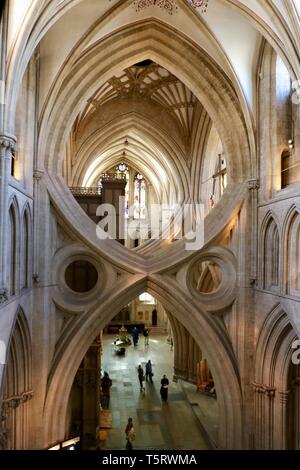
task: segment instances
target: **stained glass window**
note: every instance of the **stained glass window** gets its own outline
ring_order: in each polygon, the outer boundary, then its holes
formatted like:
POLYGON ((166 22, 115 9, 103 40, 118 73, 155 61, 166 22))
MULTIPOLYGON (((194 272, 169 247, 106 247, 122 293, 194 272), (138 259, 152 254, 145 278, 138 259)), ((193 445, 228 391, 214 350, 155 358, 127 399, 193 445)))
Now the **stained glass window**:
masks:
POLYGON ((146 215, 146 183, 144 177, 139 173, 135 175, 134 184, 134 219, 145 219, 146 215))
POLYGON ((102 194, 103 185, 102 178, 101 176, 98 181, 98 190, 99 194, 102 194))
MULTIPOLYGON (((125 219, 129 218, 129 209, 131 205, 133 199, 133 215, 134 219, 146 219, 146 197, 147 185, 144 176, 140 173, 136 173, 133 182, 133 187, 132 185, 130 176, 134 170, 128 167, 125 163, 121 162, 111 171, 115 171, 115 177, 119 175, 126 178, 125 195, 125 219)), ((98 186, 99 194, 101 194, 103 186, 103 176, 102 174, 98 180, 98 186)), ((110 172, 107 173, 110 175, 110 172)))
POLYGON ((125 218, 128 218, 129 216, 130 197, 130 185, 129 172, 127 169, 126 176, 126 180, 125 195, 125 218))

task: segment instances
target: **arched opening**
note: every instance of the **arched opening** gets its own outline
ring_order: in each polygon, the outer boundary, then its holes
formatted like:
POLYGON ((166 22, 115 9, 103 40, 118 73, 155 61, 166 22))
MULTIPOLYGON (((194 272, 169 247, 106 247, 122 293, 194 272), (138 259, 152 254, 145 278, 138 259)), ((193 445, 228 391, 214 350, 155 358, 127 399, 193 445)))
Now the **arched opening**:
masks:
POLYGON ((202 351, 186 329, 149 293, 144 292, 123 307, 91 344, 78 369, 72 386, 68 407, 68 423, 65 437, 68 441, 80 438, 82 448, 121 449, 125 447, 124 432, 129 415, 133 420, 136 436, 134 449, 177 449, 207 449, 217 445, 219 420, 214 381, 202 351), (155 308, 157 315, 157 325, 153 326, 151 320, 151 311, 155 308), (168 380, 168 389, 162 387, 161 382, 165 375, 168 380), (201 425, 205 427, 210 440, 201 431, 201 425), (189 426, 190 433, 186 433, 183 423, 189 426), (178 432, 173 435, 174 426, 178 432), (210 419, 204 420, 208 414, 210 419), (125 310, 127 314, 124 320, 125 310))
POLYGON ((290 184, 291 180, 290 169, 291 171, 291 154, 290 150, 284 150, 281 155, 281 188, 283 189, 287 187, 290 184))
MULTIPOLYGON (((129 288, 116 292, 109 298, 109 304, 105 301, 87 315, 81 316, 72 326, 70 330, 65 329, 62 341, 58 343, 53 365, 49 378, 44 418, 45 425, 45 441, 44 446, 50 446, 66 438, 68 401, 74 378, 82 362, 82 358, 96 337, 118 313, 135 298, 146 291, 157 299, 168 313, 179 320, 196 342, 201 345, 203 356, 207 361, 215 382, 215 388, 218 398, 219 424, 218 445, 230 448, 241 444, 228 444, 231 432, 235 433, 240 425, 239 403, 241 403, 240 392, 235 370, 231 364, 231 356, 228 352, 229 343, 221 353, 223 341, 227 339, 223 335, 218 340, 206 319, 206 314, 199 315, 199 310, 184 301, 184 297, 177 291, 168 294, 169 285, 160 281, 159 286, 155 280, 147 282, 143 280, 129 288), (235 416, 235 423, 233 426, 232 420, 229 416, 235 416), (231 414, 230 409, 234 405, 235 413, 231 414), (215 341, 219 341, 219 347, 215 349, 215 341), (62 414, 66 418, 62 421, 62 414), (198 322, 203 323, 201 328, 198 322)), ((232 442, 237 442, 242 433, 238 432, 232 442)), ((190 350, 194 351, 194 343, 190 343, 190 350)), ((198 356, 194 353, 191 357, 195 360, 198 356)), ((205 375, 209 380, 209 374, 205 375)), ((151 318, 149 314, 149 323, 151 318)))
POLYGON ((14 296, 17 291, 17 260, 18 254, 17 249, 18 243, 17 222, 17 218, 16 208, 15 204, 11 204, 9 211, 9 215, 8 246, 9 246, 8 253, 7 265, 8 271, 8 280, 9 290, 10 296, 14 296))
POLYGON ((33 395, 31 380, 31 343, 29 330, 26 318, 23 311, 20 309, 17 314, 13 334, 9 345, 5 370, 4 389, 1 414, 1 433, 0 448, 7 450, 25 450, 30 448, 29 435, 30 437, 30 401, 33 395))
POLYGON ((277 162, 281 159, 278 168, 281 164, 281 189, 285 188, 299 180, 299 165, 298 158, 294 151, 295 143, 295 123, 297 120, 297 113, 293 106, 292 93, 292 81, 289 73, 281 58, 277 55, 276 62, 276 108, 277 112, 276 116, 277 122, 277 153, 276 158, 277 162))
POLYGON ((299 367, 294 364, 292 357, 294 350, 292 346, 297 338, 296 333, 287 315, 279 304, 267 317, 259 334, 256 356, 256 366, 254 388, 255 420, 255 445, 256 449, 284 450, 288 449, 299 450, 299 434, 300 430, 299 415, 299 367))
POLYGON ((290 215, 287 219, 286 224, 286 241, 285 239, 287 250, 286 262, 287 270, 287 282, 286 289, 289 294, 299 296, 300 292, 300 214, 296 208, 291 211, 290 215))
MULTIPOLYGON (((208 177, 211 183, 207 197, 207 205, 212 195, 215 206, 221 199, 227 184, 227 174, 225 154, 222 149, 221 141, 214 126, 217 143, 214 149, 218 153, 213 156, 213 165, 210 161, 210 155, 201 156, 205 146, 207 132, 211 125, 211 120, 207 112, 190 88, 163 66, 151 59, 131 66, 115 74, 94 93, 83 110, 78 114, 72 127, 66 147, 63 165, 63 176, 76 199, 94 222, 98 204, 113 204, 120 218, 119 201, 116 194, 125 197, 125 229, 126 235, 124 245, 129 248, 137 248, 152 237, 156 239, 162 236, 167 210, 175 212, 174 219, 184 204, 192 198, 195 205, 200 204, 204 194, 197 185, 200 181, 195 181, 195 189, 188 188, 194 175, 187 169, 187 161, 194 160, 197 166, 209 166, 208 177), (158 237, 156 227, 149 226, 152 218, 158 212, 158 237), (122 182, 127 182, 123 189, 122 182), (90 213, 93 206, 94 214, 90 213), (158 204, 166 206, 159 208, 158 204)), ((173 241, 179 232, 185 235, 187 223, 179 223, 168 240, 173 241)))
POLYGON ((264 274, 264 281, 263 279, 265 289, 276 290, 279 286, 279 233, 277 225, 274 219, 270 216, 264 235, 263 254, 263 258, 261 262, 263 266, 264 274))
MULTIPOLYGON (((230 92, 231 84, 224 77, 215 63, 211 64, 221 86, 204 86, 210 83, 212 74, 206 75, 207 61, 212 62, 205 53, 197 48, 198 62, 193 60, 195 49, 188 39, 182 37, 178 32, 153 19, 136 23, 134 27, 124 28, 121 35, 114 33, 114 40, 109 50, 104 39, 92 45, 78 61, 71 72, 64 70, 65 78, 59 85, 53 88, 48 98, 44 113, 41 119, 41 129, 39 143, 39 158, 44 161, 48 172, 52 175, 47 182, 50 196, 58 210, 68 207, 70 225, 75 226, 83 238, 89 238, 89 242, 99 250, 103 250, 107 253, 106 246, 110 248, 111 257, 128 262, 128 255, 135 264, 145 263, 139 253, 145 254, 147 250, 142 248, 129 255, 127 250, 121 248, 111 241, 98 245, 94 225, 87 220, 83 223, 79 221, 81 214, 76 213, 76 203, 62 183, 61 169, 70 132, 77 116, 81 113, 83 101, 88 101, 99 88, 111 78, 144 59, 149 59, 157 65, 167 70, 187 87, 199 101, 206 111, 202 114, 200 109, 196 110, 204 118, 207 113, 214 122, 224 146, 223 150, 226 155, 226 163, 228 170, 228 182, 237 190, 242 181, 250 175, 251 160, 249 145, 245 124, 238 109, 240 105, 234 97, 235 93, 230 92), (135 39, 131 44, 139 44, 139 48, 129 48, 126 53, 123 46, 128 43, 130 37, 135 39), (232 133, 229 124, 233 117, 237 120, 236 125, 237 132, 232 133), (179 68, 175 66, 174 50, 183 62, 179 68), (89 61, 102 57, 92 68, 88 66, 89 61), (90 71, 82 80, 82 69, 90 71), (141 56, 140 46, 145 40, 145 47, 141 56), (51 101, 53 103, 51 115, 47 113, 51 101), (63 96, 67 98, 63 106, 59 105, 63 96), (111 57, 115 58, 113 68, 111 57), (120 49, 122 43, 122 53, 119 57, 120 49), (161 50, 163 43, 168 44, 161 50), (48 139, 50 130, 52 138, 48 139), (62 202, 62 185, 64 197, 62 202), (79 72, 81 78, 77 80, 79 72), (222 97, 219 92, 222 88, 222 97), (103 59, 109 56, 109 60, 103 59)), ((198 184, 193 177, 189 191, 188 169, 179 166, 180 159, 167 167, 167 178, 176 173, 173 183, 173 188, 180 188, 180 202, 198 200, 198 184)), ((225 190, 219 204, 224 206, 224 212, 219 208, 223 218, 228 210, 225 199, 229 197, 225 190)), ((162 140, 160 135, 156 134, 156 147, 166 146, 166 139, 162 140)), ((181 152, 183 156, 189 154, 184 147, 180 150, 177 144, 176 153, 181 152)), ((90 151, 94 141, 90 140, 91 146, 81 146, 82 150, 90 151)), ((99 149, 95 144, 91 154, 94 158, 99 149)), ((128 132, 128 128, 122 131, 122 144, 128 132)), ((116 146, 115 149, 119 159, 123 150, 116 146)), ((197 144, 193 150, 193 160, 197 159, 197 144)), ((143 167, 140 172, 152 183, 143 167)), ((161 244, 166 248, 171 245, 169 239, 161 244)), ((192 167, 198 176, 197 164, 194 160, 192 167)), ((63 176, 69 178, 70 165, 63 176)), ((102 135, 107 140, 109 136, 105 129, 102 135)), ((143 132, 152 133, 150 126, 143 132)), ((81 179, 83 175, 81 167, 79 173, 81 179)), ((210 227, 217 227, 212 222, 210 227)), ((115 124, 114 130, 119 128, 115 124)), ((77 163, 72 167, 77 168, 77 163)), ((105 143, 104 139, 102 149, 105 143)))
POLYGON ((289 368, 287 389, 288 391, 287 416, 286 428, 287 432, 287 443, 286 448, 289 450, 300 450, 300 370, 300 366, 292 363, 289 368))
POLYGON ((30 214, 28 209, 26 208, 23 215, 22 223, 21 254, 20 274, 21 276, 21 289, 25 289, 30 287, 31 271, 32 271, 31 266, 31 227, 30 214))

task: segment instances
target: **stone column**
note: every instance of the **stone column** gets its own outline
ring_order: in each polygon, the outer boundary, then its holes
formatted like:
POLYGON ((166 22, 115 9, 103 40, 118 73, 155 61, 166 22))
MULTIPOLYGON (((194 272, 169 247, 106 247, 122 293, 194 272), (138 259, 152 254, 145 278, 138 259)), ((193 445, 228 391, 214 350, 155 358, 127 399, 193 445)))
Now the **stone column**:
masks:
POLYGON ((43 172, 39 170, 35 170, 33 174, 34 183, 33 187, 34 201, 34 220, 33 237, 34 257, 33 255, 34 260, 33 267, 33 274, 34 282, 37 283, 39 282, 39 268, 38 264, 39 256, 39 246, 38 239, 39 241, 39 236, 40 204, 40 190, 41 192, 40 183, 43 176, 43 172))
POLYGON ((14 136, 0 134, 0 251, 1 255, 0 262, 0 303, 5 302, 8 296, 8 289, 6 275, 6 262, 4 254, 7 252, 6 241, 7 243, 6 236, 8 220, 8 185, 11 169, 11 161, 12 155, 15 151, 16 147, 16 140, 14 136))
POLYGON ((275 388, 266 386, 263 384, 253 383, 254 401, 254 435, 255 439, 254 446, 257 450, 263 449, 272 450, 274 447, 274 406, 275 388))
POLYGON ((266 387, 264 391, 265 399, 266 405, 265 403, 266 409, 267 420, 266 427, 266 436, 265 445, 268 450, 273 450, 274 444, 273 436, 274 432, 274 406, 275 388, 271 387, 266 387))
POLYGON ((102 347, 101 334, 99 334, 85 355, 80 367, 77 372, 72 388, 70 396, 71 420, 70 437, 74 437, 74 434, 80 433, 81 437, 81 443, 82 449, 87 450, 96 446, 96 431, 99 427, 100 397, 100 380, 101 358, 101 349, 102 347))
POLYGON ((281 408, 281 432, 280 430, 281 436, 281 445, 280 449, 282 450, 286 450, 287 448, 287 413, 288 401, 290 393, 290 389, 285 391, 279 391, 279 395, 281 408))

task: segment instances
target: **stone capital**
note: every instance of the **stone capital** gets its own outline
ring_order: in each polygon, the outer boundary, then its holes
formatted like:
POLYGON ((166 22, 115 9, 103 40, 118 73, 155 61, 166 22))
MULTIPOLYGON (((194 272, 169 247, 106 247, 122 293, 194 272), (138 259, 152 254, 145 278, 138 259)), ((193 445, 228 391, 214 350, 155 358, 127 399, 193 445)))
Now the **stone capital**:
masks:
POLYGON ((260 383, 253 382, 252 384, 254 392, 258 393, 263 394, 269 398, 271 399, 274 398, 276 390, 276 388, 274 387, 267 386, 263 384, 258 384, 260 383))
POLYGON ((0 151, 1 149, 10 150, 11 152, 15 152, 16 150, 16 142, 17 144, 16 138, 15 136, 7 134, 0 134, 0 151))
POLYGON ((41 170, 35 170, 33 173, 33 178, 38 181, 42 179, 44 174, 45 173, 41 170))

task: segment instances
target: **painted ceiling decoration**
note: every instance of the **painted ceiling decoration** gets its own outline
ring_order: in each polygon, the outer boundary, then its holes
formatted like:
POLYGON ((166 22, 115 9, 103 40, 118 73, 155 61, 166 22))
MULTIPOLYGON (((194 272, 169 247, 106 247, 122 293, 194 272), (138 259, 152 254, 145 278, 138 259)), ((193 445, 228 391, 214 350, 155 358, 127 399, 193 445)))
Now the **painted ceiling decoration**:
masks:
POLYGON ((135 98, 148 100, 156 102, 169 112, 175 115, 185 135, 189 135, 192 125, 197 100, 193 93, 176 77, 164 68, 150 60, 145 60, 126 69, 110 79, 98 89, 92 98, 88 100, 88 104, 80 117, 80 122, 89 114, 95 110, 99 110, 104 104, 111 100, 119 98, 124 99, 135 98))
POLYGON ((176 0, 135 0, 133 4, 137 12, 145 9, 152 6, 156 6, 162 9, 167 12, 171 15, 175 13, 178 9, 177 5, 175 1, 176 0))
MULTIPOLYGON (((145 9, 152 6, 157 6, 171 15, 177 12, 178 8, 177 3, 176 5, 176 0, 134 0, 133 5, 137 12, 145 9)), ((208 0, 187 0, 188 2, 193 8, 201 10, 201 13, 205 13, 208 6, 208 0)))

